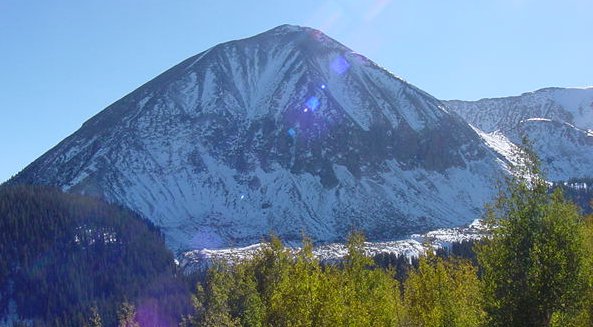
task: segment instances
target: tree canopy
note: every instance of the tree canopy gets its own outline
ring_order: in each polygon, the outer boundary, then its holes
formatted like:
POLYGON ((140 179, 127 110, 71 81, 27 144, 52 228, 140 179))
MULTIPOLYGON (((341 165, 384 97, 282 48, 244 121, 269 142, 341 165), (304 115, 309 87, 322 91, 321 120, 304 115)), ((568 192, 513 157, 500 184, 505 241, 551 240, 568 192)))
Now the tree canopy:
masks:
POLYGON ((560 189, 550 194, 548 186, 541 173, 538 160, 527 146, 522 165, 507 182, 494 205, 489 208, 487 221, 491 227, 492 234, 478 249, 478 260, 483 273, 483 281, 485 308, 490 319, 489 324, 493 326, 549 326, 554 322, 575 314, 580 308, 586 283, 586 252, 583 240, 584 226, 577 207, 565 200, 560 189))
MULTIPOLYGON (((82 326, 93 315, 95 324, 100 321, 107 326, 115 324, 117 306, 126 299, 143 300, 158 298, 163 301, 162 307, 166 307, 165 300, 181 305, 189 294, 184 284, 175 281, 175 267, 172 253, 165 247, 163 236, 155 226, 131 211, 93 198, 64 193, 57 189, 40 186, 11 186, 0 188, 0 307, 0 316, 7 313, 11 302, 16 305, 17 314, 20 318, 60 326, 82 326), (160 291, 161 285, 170 285, 168 289, 160 291)), ((181 315, 181 312, 172 312, 172 316, 181 315)))

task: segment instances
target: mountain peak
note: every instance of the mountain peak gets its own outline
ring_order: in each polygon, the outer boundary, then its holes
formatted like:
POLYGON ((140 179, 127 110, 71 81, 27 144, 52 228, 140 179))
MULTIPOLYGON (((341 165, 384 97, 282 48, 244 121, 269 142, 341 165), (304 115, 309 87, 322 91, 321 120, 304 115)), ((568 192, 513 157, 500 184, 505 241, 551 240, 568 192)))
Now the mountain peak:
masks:
POLYGON ((9 183, 50 184, 69 191, 98 196, 135 210, 162 227, 171 247, 194 248, 245 245, 259 241, 263 235, 274 232, 286 240, 300 240, 303 232, 318 241, 333 241, 343 238, 352 229, 365 230, 370 240, 387 239, 431 228, 461 224, 473 220, 489 197, 488 185, 499 170, 496 161, 473 130, 458 118, 445 111, 441 102, 401 80, 317 30, 301 26, 283 25, 250 38, 223 43, 184 61, 118 101, 94 117, 79 130, 21 172, 9 183))
POLYGON ((299 33, 320 32, 312 28, 304 26, 287 24, 282 24, 271 29, 264 33, 284 34, 289 33, 295 33, 295 32, 299 33))
POLYGON ((307 49, 311 53, 322 52, 329 50, 335 50, 343 52, 353 52, 349 48, 318 30, 309 27, 296 25, 284 24, 271 29, 249 38, 237 41, 232 41, 224 44, 230 44, 235 45, 238 41, 242 46, 246 43, 254 42, 260 45, 270 45, 276 47, 293 47, 299 49, 307 49))

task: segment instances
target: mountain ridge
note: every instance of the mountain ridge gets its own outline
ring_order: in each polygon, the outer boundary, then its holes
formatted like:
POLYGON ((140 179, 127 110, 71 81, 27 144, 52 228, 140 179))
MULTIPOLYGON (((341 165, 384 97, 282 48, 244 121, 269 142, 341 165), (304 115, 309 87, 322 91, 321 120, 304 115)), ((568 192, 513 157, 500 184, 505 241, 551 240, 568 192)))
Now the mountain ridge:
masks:
POLYGON ((521 137, 526 136, 533 144, 534 149, 542 161, 544 170, 551 180, 558 181, 580 178, 590 177, 593 170, 593 87, 573 88, 566 88, 550 87, 509 97, 484 99, 476 101, 462 101, 458 100, 444 101, 445 105, 465 119, 470 124, 487 134, 493 134, 498 133, 504 135, 508 141, 516 145, 521 143, 521 137))
POLYGON ((489 186, 502 174, 502 165, 473 130, 460 117, 450 114, 443 103, 317 30, 293 26, 282 26, 249 38, 220 44, 183 61, 124 97, 84 123, 80 129, 39 158, 7 183, 49 184, 72 192, 97 196, 130 208, 150 219, 163 229, 170 247, 177 249, 213 248, 256 243, 272 231, 288 241, 301 239, 303 233, 320 242, 341 240, 353 229, 361 229, 373 240, 389 240, 415 232, 469 223, 481 213, 483 204, 495 193, 489 186))

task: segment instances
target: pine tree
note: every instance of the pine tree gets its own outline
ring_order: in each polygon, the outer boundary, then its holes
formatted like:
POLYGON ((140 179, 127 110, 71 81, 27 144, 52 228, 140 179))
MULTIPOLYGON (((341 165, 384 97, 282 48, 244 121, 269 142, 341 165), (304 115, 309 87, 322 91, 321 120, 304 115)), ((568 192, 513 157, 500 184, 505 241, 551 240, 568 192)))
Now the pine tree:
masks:
POLYGON ((136 310, 134 305, 126 301, 121 304, 118 310, 117 319, 118 317, 118 327, 141 327, 136 320, 136 310))
POLYGON ((90 327, 102 327, 102 321, 100 316, 99 311, 96 305, 95 305, 91 307, 91 314, 89 318, 88 325, 90 327))

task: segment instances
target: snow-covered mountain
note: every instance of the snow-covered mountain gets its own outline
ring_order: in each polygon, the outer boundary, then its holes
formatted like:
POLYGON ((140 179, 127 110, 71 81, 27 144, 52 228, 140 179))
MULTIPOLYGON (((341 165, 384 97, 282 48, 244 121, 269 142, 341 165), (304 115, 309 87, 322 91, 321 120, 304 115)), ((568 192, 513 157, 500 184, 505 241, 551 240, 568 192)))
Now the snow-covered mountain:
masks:
POLYGON ((494 192, 492 187, 502 171, 500 162, 475 131, 456 115, 451 115, 440 101, 389 73, 374 63, 318 31, 303 27, 284 25, 250 38, 221 44, 184 61, 116 102, 89 120, 77 131, 23 170, 7 183, 30 183, 55 185, 69 191, 99 196, 137 211, 163 228, 169 245, 176 250, 251 245, 273 231, 288 242, 301 239, 303 233, 318 241, 340 241, 354 228, 364 230, 370 240, 392 240, 411 233, 468 223, 477 217, 494 192))
POLYGON ((529 138, 542 161, 544 170, 549 178, 556 181, 593 176, 593 87, 588 88, 548 88, 512 97, 488 99, 484 99, 477 101, 444 101, 448 108, 457 113, 473 126, 484 132, 483 135, 487 140, 498 139, 498 150, 512 148, 512 143, 519 144, 523 135, 529 138))

